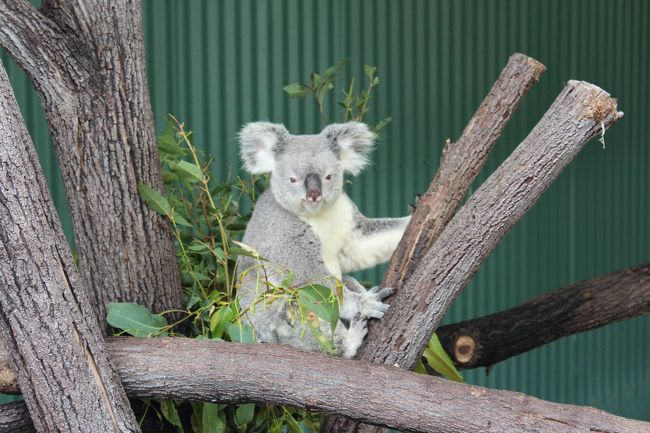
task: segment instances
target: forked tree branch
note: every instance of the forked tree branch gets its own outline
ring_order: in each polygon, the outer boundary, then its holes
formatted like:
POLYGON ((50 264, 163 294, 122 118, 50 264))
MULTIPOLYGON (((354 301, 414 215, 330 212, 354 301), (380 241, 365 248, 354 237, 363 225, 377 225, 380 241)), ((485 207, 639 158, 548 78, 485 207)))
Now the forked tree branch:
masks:
MULTIPOLYGON (((447 310, 500 240, 535 203, 546 189, 589 140, 604 131, 623 115, 616 110, 616 101, 600 88, 586 82, 570 81, 529 135, 508 158, 483 184, 448 224, 431 249, 422 255, 415 270, 395 296, 387 313, 373 328, 373 337, 361 348, 360 356, 362 360, 399 366, 406 369, 412 368, 447 310)), ((377 431, 363 427, 354 422, 334 419, 328 422, 325 432, 377 431)))
POLYGON ((54 103, 58 103, 67 97, 63 89, 69 91, 76 87, 78 83, 86 81, 90 75, 84 64, 83 57, 69 46, 69 40, 57 24, 33 7, 28 0, 0 0, 0 43, 26 72, 35 86, 45 99, 54 103))
POLYGON ((65 238, 33 145, 23 121, 4 68, 0 67, 0 222, 0 331, 11 356, 11 363, 18 375, 18 381, 36 427, 39 431, 65 431, 140 432, 124 392, 105 352, 103 337, 65 238))
POLYGON ((391 367, 300 351, 286 346, 271 344, 246 345, 182 338, 109 338, 106 343, 109 353, 126 391, 132 397, 236 403, 251 402, 287 405, 347 416, 371 423, 413 432, 472 432, 477 431, 522 432, 527 431, 563 433, 572 432, 603 431, 614 433, 639 433, 648 431, 650 423, 621 418, 596 409, 548 402, 518 393, 460 384, 443 379, 414 373, 391 367))
POLYGON ((384 319, 375 323, 375 334, 385 338, 375 338, 362 348, 364 359, 410 368, 414 365, 430 336, 453 301, 500 240, 535 203, 546 189, 589 140, 604 131, 623 115, 616 110, 616 101, 600 88, 586 82, 570 81, 529 135, 473 195, 446 227, 429 252, 422 256, 416 269, 405 285, 403 290, 398 292, 384 319))
POLYGON ((106 303, 111 302, 137 302, 155 311, 177 310, 181 303, 180 275, 168 226, 141 198, 138 192, 139 182, 158 189, 162 188, 159 158, 147 84, 140 0, 50 0, 43 3, 40 11, 31 6, 28 0, 0 0, 0 43, 27 72, 40 96, 59 163, 68 201, 78 256, 78 267, 91 296, 93 306, 105 332, 106 303), (102 198, 101 210, 97 205, 98 196, 102 198))
POLYGON ((412 274, 422 255, 426 253, 455 213, 473 182, 487 160, 489 153, 507 125, 511 117, 531 88, 539 79, 546 67, 534 59, 516 52, 510 58, 497 80, 471 119, 457 142, 447 142, 443 151, 439 167, 427 191, 420 199, 407 229, 392 258, 382 282, 382 287, 392 287, 399 291, 408 277, 412 274))
POLYGON ((540 296, 510 309, 479 318, 441 327, 436 332, 444 347, 458 366, 465 369, 490 366, 509 358, 556 340, 562 337, 579 333, 650 312, 650 263, 631 268, 627 268, 604 276, 582 281, 540 296))

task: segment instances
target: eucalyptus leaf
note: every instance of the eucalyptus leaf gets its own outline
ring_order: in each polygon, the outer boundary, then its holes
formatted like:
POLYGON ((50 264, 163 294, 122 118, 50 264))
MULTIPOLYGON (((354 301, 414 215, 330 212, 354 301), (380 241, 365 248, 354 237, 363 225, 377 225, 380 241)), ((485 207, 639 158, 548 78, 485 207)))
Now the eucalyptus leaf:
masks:
POLYGON ((152 314, 146 307, 133 303, 109 303, 108 308, 107 321, 111 326, 122 330, 131 335, 138 337, 145 337, 162 333, 163 328, 168 325, 166 320, 163 316, 156 314, 152 314))
POLYGON ((320 321, 318 317, 312 311, 306 314, 306 319, 309 330, 316 341, 321 347, 325 351, 330 354, 336 354, 337 352, 332 341, 331 337, 326 335, 320 328, 320 321))
POLYGON ((170 162, 169 165, 170 169, 185 179, 189 180, 191 182, 199 182, 203 177, 202 169, 195 164, 187 161, 182 160, 177 162, 170 162))
POLYGON ((286 411, 285 413, 284 420, 286 424, 289 433, 304 433, 304 432, 298 423, 290 412, 286 411))
POLYGON ((147 204, 156 212, 162 215, 169 216, 171 212, 171 207, 167 199, 163 196, 158 191, 143 183, 138 183, 138 191, 140 195, 147 204))
POLYGON ((242 404, 238 405, 235 411, 235 417, 238 425, 243 426, 249 424, 253 420, 255 411, 255 403, 248 403, 246 404, 242 404))
POLYGON ((423 355, 429 366, 448 379, 459 382, 464 382, 462 377, 455 367, 451 359, 444 350, 436 334, 434 332, 423 355))
POLYGON ((182 216, 180 214, 174 213, 172 220, 173 220, 175 224, 187 227, 194 227, 192 226, 194 225, 189 222, 182 216))
POLYGON ((330 324, 333 332, 337 325, 339 317, 339 304, 337 299, 330 288, 322 285, 313 284, 303 287, 297 291, 298 302, 302 309, 314 313, 320 318, 330 324))
POLYGON ((207 402, 203 403, 202 418, 202 427, 203 433, 224 433, 226 430, 225 414, 221 413, 221 406, 213 403, 207 402))
POLYGON ((161 152, 173 155, 184 156, 187 152, 185 149, 181 148, 177 140, 173 136, 169 135, 163 135, 158 138, 158 147, 161 152))
POLYGON ((255 343, 255 339, 254 332, 253 328, 249 325, 244 323, 234 323, 227 326, 228 333, 232 342, 238 343, 242 343, 246 344, 255 343))
POLYGON ((291 272, 289 272, 283 279, 280 283, 280 285, 279 286, 285 289, 288 289, 292 284, 295 278, 295 273, 291 272))
POLYGON ((231 308, 228 304, 226 306, 219 308, 215 310, 210 318, 210 330, 213 338, 221 338, 221 337, 229 322, 233 320, 236 316, 235 312, 231 308))
POLYGON ((161 413, 166 420, 176 427, 179 433, 184 433, 184 429, 181 422, 176 406, 174 402, 170 400, 160 400, 161 413))
POLYGON ((304 86, 303 86, 298 83, 293 83, 283 87, 283 90, 292 98, 301 98, 307 95, 308 93, 304 86))
POLYGON ((373 66, 368 65, 364 65, 364 74, 371 80, 373 77, 375 73, 377 68, 373 66))

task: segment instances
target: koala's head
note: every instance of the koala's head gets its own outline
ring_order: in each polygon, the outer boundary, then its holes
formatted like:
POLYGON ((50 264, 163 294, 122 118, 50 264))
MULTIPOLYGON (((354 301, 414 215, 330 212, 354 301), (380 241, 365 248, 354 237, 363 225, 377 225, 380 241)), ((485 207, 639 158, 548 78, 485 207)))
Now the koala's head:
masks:
POLYGON ((271 189, 277 201, 285 208, 294 214, 305 215, 316 213, 330 205, 342 194, 343 189, 344 173, 357 174, 368 164, 368 157, 373 145, 374 135, 365 124, 354 122, 327 126, 319 135, 291 135, 283 125, 264 122, 248 123, 240 133, 241 153, 245 169, 252 174, 271 173, 271 189))

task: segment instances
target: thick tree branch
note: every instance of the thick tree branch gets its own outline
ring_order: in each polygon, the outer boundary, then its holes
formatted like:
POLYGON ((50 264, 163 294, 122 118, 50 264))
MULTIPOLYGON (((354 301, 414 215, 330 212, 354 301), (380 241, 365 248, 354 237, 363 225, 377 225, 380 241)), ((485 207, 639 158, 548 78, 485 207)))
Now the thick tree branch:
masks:
POLYGON ((0 0, 0 43, 26 72, 43 98, 56 104, 67 98, 66 94, 80 83, 86 82, 91 77, 86 62, 70 47, 65 34, 62 33, 58 25, 34 8, 28 0, 0 0))
POLYGON ((507 125, 512 115, 533 85, 538 81, 545 68, 541 63, 520 53, 515 53, 511 57, 499 77, 466 127, 458 141, 454 143, 448 141, 443 151, 439 168, 427 191, 420 199, 407 229, 392 258, 382 282, 382 287, 392 287, 399 291, 404 282, 412 273, 419 262, 422 254, 426 253, 451 219, 474 180, 484 165, 493 146, 507 125))
POLYGON ((0 408, 0 432, 5 433, 35 433, 34 427, 31 421, 27 407, 24 402, 14 402, 1 405, 0 408))
POLYGON ((105 354, 103 337, 68 247, 33 145, 23 122, 4 68, 0 67, 0 288, 0 328, 22 391, 37 431, 67 431, 138 432, 139 428, 131 410, 125 393, 105 354))
MULTIPOLYGON (((650 312, 650 263, 626 269, 603 276, 585 280, 540 296, 510 309, 479 318, 440 327, 436 331, 443 345, 456 364, 464 369, 488 367, 506 359, 536 348, 565 336, 583 332, 650 312)), ((20 393, 14 372, 11 368, 4 344, 0 338, 0 393, 13 394, 20 393)))
MULTIPOLYGON (((534 129, 510 156, 484 183, 454 217, 428 252, 422 255, 414 272, 394 298, 386 315, 374 325, 373 336, 360 350, 361 359, 410 369, 419 358, 429 338, 452 303, 500 240, 529 209, 589 140, 606 129, 623 115, 616 110, 616 101, 600 88, 586 82, 570 81, 534 129), (423 286, 431 289, 422 291, 423 286)), ((333 419, 324 430, 332 432, 376 430, 333 419)))
POLYGON ((157 312, 180 307, 180 278, 170 233, 164 221, 141 200, 137 190, 139 182, 160 189, 162 185, 160 166, 146 77, 140 2, 123 0, 46 1, 39 13, 25 0, 0 0, 0 41, 29 74, 43 102, 44 109, 61 168, 62 176, 69 202, 81 275, 91 295, 91 301, 103 325, 108 302, 137 302, 157 312))
POLYGON ((164 398, 231 403, 253 402, 283 404, 356 418, 366 422, 417 432, 559 432, 578 432, 601 431, 625 433, 647 432, 650 424, 621 418, 592 408, 551 403, 517 393, 460 384, 442 379, 417 374, 396 368, 299 351, 286 346, 269 344, 247 345, 176 338, 137 339, 133 338, 108 338, 107 346, 114 364, 129 395, 142 398, 164 398))
POLYGON ((586 82, 570 81, 537 125, 506 161, 485 181, 447 226, 430 251, 421 257, 419 265, 401 290, 395 296, 386 316, 375 324, 375 334, 384 338, 375 338, 362 348, 363 359, 411 368, 419 357, 424 346, 449 306, 501 239, 534 204, 545 190, 591 138, 601 133, 623 115, 616 111, 616 101, 600 88, 586 82), (423 292, 422 287, 432 288, 423 292))
POLYGON ((509 358, 564 337, 650 312, 650 263, 639 266, 625 269, 603 276, 582 281, 535 298, 513 308, 491 315, 438 328, 436 332, 445 348, 457 365, 464 368, 488 367, 509 358))

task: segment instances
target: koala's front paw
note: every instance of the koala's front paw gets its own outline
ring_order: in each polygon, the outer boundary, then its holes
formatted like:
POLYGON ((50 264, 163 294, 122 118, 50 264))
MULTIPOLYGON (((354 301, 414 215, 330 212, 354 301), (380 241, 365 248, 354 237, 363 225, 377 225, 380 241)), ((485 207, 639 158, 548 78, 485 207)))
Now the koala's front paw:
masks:
POLYGON ((381 301, 394 292, 394 288, 383 288, 376 286, 365 292, 365 293, 359 294, 359 312, 363 317, 370 318, 382 318, 389 306, 381 301))
POLYGON ((346 331, 342 343, 342 355, 346 358, 351 358, 355 356, 367 333, 367 320, 365 319, 355 318, 350 321, 350 325, 346 331))

